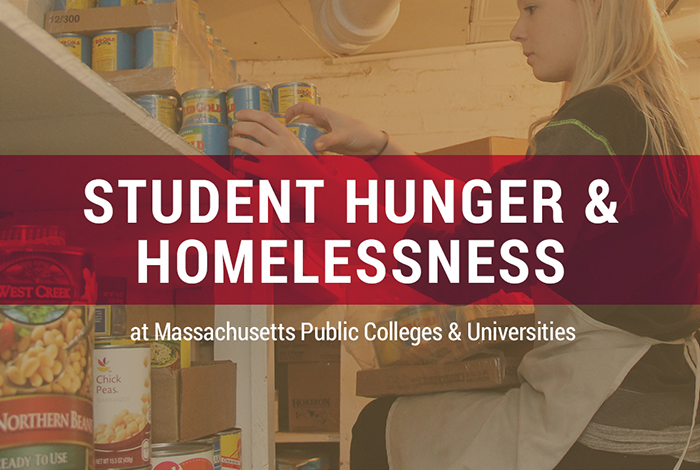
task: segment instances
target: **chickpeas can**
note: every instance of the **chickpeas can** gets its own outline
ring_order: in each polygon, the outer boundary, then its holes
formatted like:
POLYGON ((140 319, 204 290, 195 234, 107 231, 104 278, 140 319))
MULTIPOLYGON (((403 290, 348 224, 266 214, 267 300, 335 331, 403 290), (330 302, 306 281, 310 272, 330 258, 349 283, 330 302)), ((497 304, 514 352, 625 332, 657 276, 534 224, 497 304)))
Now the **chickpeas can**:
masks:
POLYGON ((84 250, 65 246, 64 231, 56 227, 18 226, 0 232, 0 468, 17 468, 35 470, 94 469, 92 445, 93 422, 92 399, 92 321, 97 290, 95 281, 93 256, 84 250))
POLYGON ((317 93, 315 85, 309 83, 299 82, 291 82, 275 85, 272 90, 274 111, 285 114, 288 108, 298 103, 305 102, 317 104, 317 93))
POLYGON ((152 470, 214 470, 214 452, 212 444, 194 443, 190 443, 182 444, 177 443, 173 444, 153 444, 152 470))
POLYGON ((241 429, 235 428, 217 433, 220 439, 221 469, 242 470, 241 455, 241 429))
POLYGON ((151 456, 151 407, 150 344, 133 344, 127 339, 103 338, 95 345, 94 366, 94 407, 95 429, 94 437, 96 469, 128 469, 140 467, 150 464, 151 456))

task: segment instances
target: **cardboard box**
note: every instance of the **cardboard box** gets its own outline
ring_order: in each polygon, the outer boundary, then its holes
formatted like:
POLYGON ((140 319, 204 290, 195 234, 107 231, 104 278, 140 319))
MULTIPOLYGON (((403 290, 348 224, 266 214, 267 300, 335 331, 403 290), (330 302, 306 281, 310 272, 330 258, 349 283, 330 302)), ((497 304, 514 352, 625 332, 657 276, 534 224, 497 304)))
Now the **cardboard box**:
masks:
POLYGON ((90 37, 107 30, 117 29, 130 34, 134 34, 140 30, 152 27, 173 27, 177 22, 177 3, 160 3, 158 4, 139 5, 124 7, 108 7, 76 10, 51 11, 46 13, 44 27, 50 34, 73 33, 90 37))
POLYGON ((198 365, 176 371, 171 369, 152 369, 152 442, 171 442, 192 440, 224 430, 235 427, 236 423, 236 364, 229 361, 218 361, 210 364, 198 365))
POLYGON ((175 72, 173 67, 160 67, 158 68, 136 69, 107 72, 97 72, 100 76, 122 92, 129 95, 152 94, 165 94, 176 95, 175 82, 175 72))
POLYGON ((302 341, 297 334, 297 338, 293 341, 279 341, 275 342, 275 347, 276 361, 279 363, 320 362, 326 363, 340 361, 340 350, 341 346, 339 341, 318 341, 312 340, 302 341))
POLYGON ((519 385, 517 369, 522 357, 507 358, 503 357, 484 357, 455 363, 413 366, 400 366, 381 369, 357 371, 356 395, 370 397, 413 395, 442 392, 500 388, 519 385))
POLYGON ((338 432, 340 428, 340 362, 320 363, 287 363, 288 373, 288 396, 289 432, 338 432))

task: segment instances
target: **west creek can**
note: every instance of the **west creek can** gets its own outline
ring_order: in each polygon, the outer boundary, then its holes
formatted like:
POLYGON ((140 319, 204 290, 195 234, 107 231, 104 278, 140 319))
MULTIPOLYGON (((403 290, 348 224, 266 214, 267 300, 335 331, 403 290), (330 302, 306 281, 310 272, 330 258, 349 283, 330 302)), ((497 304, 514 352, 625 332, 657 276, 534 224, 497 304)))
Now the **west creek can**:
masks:
POLYGON ((113 7, 128 6, 132 6, 136 5, 136 0, 97 0, 98 7, 113 7))
POLYGON ((220 437, 217 433, 216 435, 206 436, 206 437, 190 441, 187 443, 202 444, 211 445, 213 448, 213 464, 214 470, 222 470, 221 453, 220 437))
POLYGON ((151 450, 151 390, 150 367, 150 344, 135 344, 127 338, 112 338, 102 338, 96 343, 94 357, 94 390, 95 460, 97 469, 132 469, 150 464, 151 450))
POLYGON ((242 470, 241 455, 241 429, 237 428, 219 432, 220 441, 221 469, 242 470))
POLYGON ((51 226, 14 226, 0 231, 0 312, 0 431, 0 463, 5 468, 19 468, 31 470, 66 470, 94 468, 92 443, 93 425, 92 392, 92 359, 93 333, 91 325, 97 293, 93 255, 82 249, 65 246, 65 230, 51 226))
POLYGON ((208 124, 199 124, 183 127, 180 131, 180 135, 197 149, 210 156, 221 155, 230 155, 230 149, 228 143, 230 132, 229 126, 218 124, 208 124))
POLYGON ((166 95, 151 94, 149 95, 144 95, 134 98, 134 101, 148 111, 150 115, 177 133, 179 128, 178 121, 178 113, 177 98, 166 95))
POLYGON ((316 88, 313 84, 302 82, 290 82, 276 85, 272 88, 273 98, 273 107, 276 112, 285 113, 288 108, 300 102, 308 102, 316 105, 316 88))
POLYGON ((215 89, 195 89, 182 94, 183 122, 183 126, 197 125, 202 123, 217 124, 228 124, 228 118, 226 112, 226 101, 225 94, 215 89))
POLYGON ((138 69, 149 68, 172 67, 175 48, 175 32, 167 28, 152 27, 142 30, 136 34, 135 45, 135 67, 138 69))
POLYGON ((80 35, 69 33, 65 33, 56 36, 57 40, 72 52, 80 60, 89 67, 91 66, 92 58, 92 46, 91 39, 80 35))
POLYGON ((260 83, 240 83, 229 87, 226 91, 226 98, 228 122, 232 126, 235 122, 235 113, 240 110, 251 109, 260 110, 266 112, 271 111, 271 91, 269 85, 260 83))
POLYGON ((95 8, 96 4, 96 0, 54 0, 53 11, 73 10, 95 8))
POLYGON ((298 137, 309 151, 314 155, 318 155, 318 153, 313 146, 316 139, 326 133, 324 130, 311 124, 303 123, 297 123, 293 122, 288 124, 287 123, 287 128, 298 137))
POLYGON ((152 470, 213 470, 213 446, 205 444, 175 443, 171 444, 153 444, 153 453, 151 462, 152 466, 152 470))
POLYGON ((111 30, 100 33, 93 38, 92 45, 92 68, 96 71, 101 72, 134 69, 134 36, 117 30, 111 30))

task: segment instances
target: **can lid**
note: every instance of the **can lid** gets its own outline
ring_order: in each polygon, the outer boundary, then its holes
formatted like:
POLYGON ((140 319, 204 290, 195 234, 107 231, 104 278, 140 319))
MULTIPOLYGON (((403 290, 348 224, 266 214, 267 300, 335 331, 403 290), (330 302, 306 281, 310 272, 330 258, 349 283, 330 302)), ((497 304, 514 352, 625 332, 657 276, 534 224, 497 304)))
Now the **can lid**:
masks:
POLYGON ((23 225, 14 225, 0 231, 0 240, 4 244, 42 245, 65 246, 65 229, 59 226, 23 225))
POLYGON ((152 457, 158 458, 159 457, 166 457, 171 456, 193 454, 202 452, 213 451, 213 445, 201 443, 156 443, 151 446, 152 453, 152 457))
POLYGON ((277 88, 289 86, 304 87, 309 87, 316 88, 314 87, 316 86, 311 83, 307 82, 287 82, 279 84, 278 84, 273 87, 273 88, 277 88))
MULTIPOLYGON (((264 89, 269 91, 271 86, 267 83, 259 82, 241 82, 232 85, 224 89, 225 92, 236 89, 250 87, 256 87, 264 89)), ((231 60, 235 62, 232 58, 231 60)))

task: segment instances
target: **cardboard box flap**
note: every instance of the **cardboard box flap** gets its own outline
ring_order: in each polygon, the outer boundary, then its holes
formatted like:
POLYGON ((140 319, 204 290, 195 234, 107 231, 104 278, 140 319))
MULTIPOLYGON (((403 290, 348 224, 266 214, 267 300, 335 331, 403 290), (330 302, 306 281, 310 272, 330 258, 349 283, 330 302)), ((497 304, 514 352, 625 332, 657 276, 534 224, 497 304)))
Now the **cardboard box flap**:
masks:
POLYGON ((195 439, 223 430, 235 427, 236 379, 236 364, 230 361, 217 361, 215 363, 182 369, 180 373, 181 380, 180 395, 180 432, 179 441, 185 441, 195 439))
POLYGON ((151 370, 152 394, 151 404, 152 436, 152 442, 173 442, 178 440, 178 411, 180 398, 179 395, 179 372, 168 368, 160 368, 151 370))

